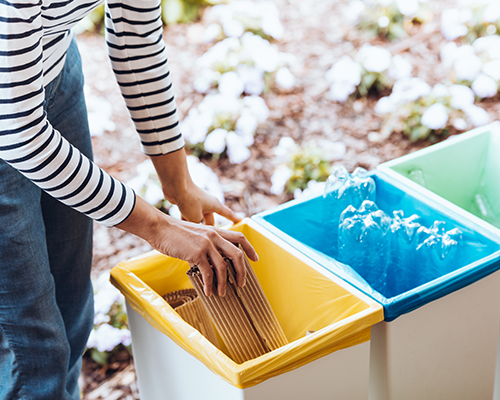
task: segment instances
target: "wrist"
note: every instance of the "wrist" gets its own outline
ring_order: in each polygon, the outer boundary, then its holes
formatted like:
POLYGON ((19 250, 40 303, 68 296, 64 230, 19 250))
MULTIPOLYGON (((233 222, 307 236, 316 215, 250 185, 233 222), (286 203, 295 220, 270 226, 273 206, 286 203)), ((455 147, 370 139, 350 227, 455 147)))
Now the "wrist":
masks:
POLYGON ((159 210, 145 201, 140 196, 136 195, 136 203, 134 209, 126 220, 115 226, 118 228, 133 234, 145 240, 151 244, 157 236, 160 229, 165 228, 166 224, 169 225, 169 222, 167 216, 159 210))
POLYGON ((181 149, 175 152, 163 155, 152 157, 152 161, 157 172, 162 188, 165 199, 172 203, 177 205, 190 195, 193 189, 194 184, 189 174, 187 163, 185 149, 181 149))

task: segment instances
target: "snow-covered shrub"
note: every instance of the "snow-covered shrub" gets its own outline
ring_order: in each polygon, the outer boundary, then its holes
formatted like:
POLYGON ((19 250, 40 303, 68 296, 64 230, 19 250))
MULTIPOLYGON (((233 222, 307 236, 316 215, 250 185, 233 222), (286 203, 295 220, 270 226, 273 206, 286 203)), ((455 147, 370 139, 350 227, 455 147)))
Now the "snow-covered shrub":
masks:
MULTIPOLYGON (((127 183, 131 188, 148 202, 164 212, 176 218, 181 219, 181 214, 178 207, 165 200, 159 179, 151 160, 147 160, 137 166, 137 176, 127 183)), ((191 155, 187 157, 187 164, 189 173, 194 184, 216 197, 223 205, 225 201, 223 190, 216 173, 209 167, 201 162, 197 157, 191 155)), ((214 214, 216 226, 222 226, 226 225, 230 222, 219 214, 214 214)))
MULTIPOLYGON (((197 19, 204 8, 225 3, 231 0, 162 0, 161 4, 162 10, 162 20, 164 24, 188 23, 197 19)), ((105 12, 104 3, 95 9, 94 11, 79 22, 75 27, 75 33, 79 34, 88 31, 92 32, 93 31, 100 30, 103 35, 104 33, 104 20, 105 12)))
POLYGON ((77 24, 73 29, 75 34, 79 34, 83 33, 87 31, 89 32, 98 31, 102 29, 104 24, 104 20, 105 10, 104 4, 102 4, 97 7, 88 15, 80 21, 77 24))
POLYGON ((259 95, 274 83, 284 89, 291 89, 295 84, 295 78, 288 69, 294 62, 294 56, 279 51, 277 46, 257 35, 247 32, 239 38, 233 37, 227 38, 211 47, 198 61, 198 66, 200 70, 194 83, 194 89, 200 93, 207 93, 213 88, 218 88, 221 93, 238 96, 244 93, 251 95, 259 95))
POLYGON ((149 159, 136 166, 137 175, 129 181, 127 183, 135 192, 150 204, 163 211, 167 211, 171 204, 165 199, 157 173, 151 160, 149 159))
POLYGON ((407 31, 415 24, 421 24, 427 22, 432 18, 432 14, 423 3, 426 1, 412 0, 353 0, 349 4, 345 11, 345 15, 348 21, 355 25, 360 29, 368 32, 374 36, 379 36, 392 40, 408 36, 407 31))
POLYGON ((455 8, 444 10, 441 15, 441 32, 447 40, 454 40, 459 38, 463 38, 470 43, 480 37, 491 35, 500 35, 500 2, 497 0, 491 0, 487 5, 482 2, 470 8, 463 8, 459 9, 455 8))
POLYGON ((320 144, 315 141, 310 141, 301 146, 289 137, 282 137, 277 147, 274 148, 275 158, 274 162, 278 165, 271 178, 271 193, 278 195, 285 191, 294 194, 295 197, 317 191, 319 193, 323 191, 324 187, 322 186, 331 173, 332 163, 335 160, 339 160, 344 157, 346 150, 344 143, 323 141, 320 144))
POLYGON ((109 281, 110 275, 108 271, 101 274, 97 279, 93 281, 94 293, 94 327, 89 337, 87 344, 87 348, 93 360, 102 365, 106 364, 110 355, 121 347, 126 346, 130 351, 131 339, 125 307, 123 295, 109 281))
MULTIPOLYGON (((188 156, 187 159, 188 170, 193 181, 196 185, 214 196, 224 205, 225 200, 223 190, 216 173, 211 168, 204 164, 195 156, 188 156)), ((214 214, 215 224, 217 226, 223 226, 231 222, 218 214, 214 214)), ((179 208, 175 205, 172 205, 169 210, 169 214, 174 217, 180 219, 181 215, 179 208)))
POLYGON ((470 86, 478 98, 484 98, 496 96, 500 86, 500 36, 494 35, 490 36, 482 37, 475 40, 472 45, 457 46, 453 41, 448 43, 441 49, 441 58, 443 63, 451 69, 451 77, 454 82, 470 86))
POLYGON ((474 105, 474 94, 469 87, 461 85, 452 85, 448 88, 442 84, 437 84, 432 88, 425 82, 417 78, 412 78, 396 82, 391 95, 380 99, 374 110, 380 115, 386 116, 381 131, 382 135, 388 136, 393 132, 402 132, 413 141, 426 138, 430 135, 447 135, 452 127, 459 132, 470 128, 484 125, 489 122, 490 118, 487 112, 483 109, 474 105))
POLYGON ((394 81, 411 76, 412 65, 400 55, 392 56, 388 50, 380 47, 365 44, 359 51, 354 60, 346 55, 344 56, 327 71, 326 78, 330 86, 329 96, 332 100, 344 102, 351 96, 366 96, 370 90, 375 90, 379 92, 392 87, 394 81))
POLYGON ((263 99, 257 96, 248 96, 240 98, 225 94, 211 94, 204 98, 197 108, 191 109, 188 115, 181 123, 181 128, 188 145, 197 156, 207 152, 217 157, 226 153, 231 163, 237 164, 246 161, 250 155, 249 147, 254 143, 254 135, 259 124, 265 122, 269 115, 269 110, 263 99))
POLYGON ((209 43, 231 37, 239 38, 246 32, 250 32, 269 40, 273 39, 278 40, 282 38, 284 33, 284 29, 279 18, 279 13, 278 8, 274 2, 266 0, 260 1, 237 0, 227 4, 222 4, 214 6, 205 14, 204 21, 209 23, 204 33, 204 42, 209 43))
POLYGON ((92 89, 86 84, 84 88, 87 107, 87 113, 90 132, 92 136, 101 136, 106 132, 114 132, 116 128, 116 124, 112 121, 113 109, 109 101, 105 100, 104 98, 93 93, 92 89))
MULTIPOLYGON (((165 212, 176 213, 178 209, 176 206, 172 206, 164 197, 158 176, 152 162, 148 159, 136 167, 137 175, 127 183, 134 191, 148 202, 161 210, 165 212)), ((224 203, 224 195, 218 177, 212 169, 206 165, 200 162, 198 158, 194 156, 187 156, 187 162, 188 170, 193 181, 196 185, 208 192, 224 203)))
POLYGON ((225 3, 230 0, 162 0, 161 4, 162 8, 162 19, 165 24, 186 23, 196 20, 199 16, 202 9, 208 6, 219 5, 217 4, 225 3))

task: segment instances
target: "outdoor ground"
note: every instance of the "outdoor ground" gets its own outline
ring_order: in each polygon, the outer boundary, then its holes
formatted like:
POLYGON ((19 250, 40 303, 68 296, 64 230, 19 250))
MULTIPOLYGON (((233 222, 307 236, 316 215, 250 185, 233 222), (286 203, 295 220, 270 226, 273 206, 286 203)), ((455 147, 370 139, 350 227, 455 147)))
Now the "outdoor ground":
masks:
MULTIPOLYGON (((327 70, 344 54, 353 56, 363 43, 358 31, 344 23, 341 12, 347 1, 319 0, 275 0, 280 10, 280 16, 286 30, 285 38, 277 43, 279 50, 295 54, 300 64, 292 70, 298 80, 297 88, 290 92, 271 92, 264 97, 271 112, 270 118, 258 131, 250 159, 239 165, 230 164, 226 159, 216 161, 204 160, 217 174, 225 192, 226 205, 249 216, 291 199, 289 195, 272 196, 270 177, 274 169, 272 148, 277 145, 281 136, 290 136, 298 142, 318 138, 344 142, 347 149, 344 159, 335 163, 345 165, 350 172, 359 165, 369 170, 381 163, 429 145, 427 141, 412 143, 401 134, 394 134, 385 140, 378 133, 382 120, 374 112, 376 97, 340 104, 327 99, 328 85, 324 77, 327 70)), ((116 126, 93 138, 96 163, 124 182, 134 177, 137 165, 147 158, 140 152, 139 141, 120 94, 107 57, 104 38, 97 34, 84 33, 78 36, 90 102, 105 101, 112 106, 111 120, 116 126)), ((198 40, 204 26, 201 22, 167 27, 164 32, 178 108, 181 118, 203 98, 193 90, 194 72, 192 65, 209 47, 198 40)), ((400 52, 413 61, 413 75, 424 79, 432 85, 443 79, 447 72, 440 68, 439 55, 440 47, 445 41, 439 30, 439 15, 447 1, 434 1, 428 3, 434 14, 434 21, 415 31, 411 37, 391 43, 374 38, 371 43, 390 48, 393 55, 400 52)), ((139 399, 132 360, 127 352, 117 354, 109 365, 103 369, 86 357, 80 384, 87 400, 105 399, 110 400, 139 399)), ((93 275, 111 268, 121 261, 151 249, 144 241, 115 229, 108 229, 95 224, 93 275)), ((498 96, 480 104, 494 120, 500 119, 500 100, 498 96)))

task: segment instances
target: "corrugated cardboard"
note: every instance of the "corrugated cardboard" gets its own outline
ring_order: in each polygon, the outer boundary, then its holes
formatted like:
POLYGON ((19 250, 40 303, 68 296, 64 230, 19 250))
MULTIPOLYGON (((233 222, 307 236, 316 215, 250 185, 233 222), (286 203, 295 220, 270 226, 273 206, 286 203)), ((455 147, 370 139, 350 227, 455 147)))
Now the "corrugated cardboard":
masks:
POLYGON ((231 356, 235 362, 242 363, 285 345, 288 341, 261 287, 254 272, 246 258, 245 263, 247 277, 245 287, 238 287, 236 279, 236 273, 231 260, 224 258, 227 266, 228 276, 226 294, 223 298, 217 295, 216 281, 214 278, 213 296, 207 297, 203 290, 203 282, 201 273, 196 265, 188 271, 189 279, 193 285, 218 331, 231 356))
POLYGON ((199 298, 195 289, 185 289, 169 293, 164 296, 164 298, 175 311, 188 323, 196 329, 211 342, 217 347, 219 348, 219 344, 215 330, 211 320, 199 298))

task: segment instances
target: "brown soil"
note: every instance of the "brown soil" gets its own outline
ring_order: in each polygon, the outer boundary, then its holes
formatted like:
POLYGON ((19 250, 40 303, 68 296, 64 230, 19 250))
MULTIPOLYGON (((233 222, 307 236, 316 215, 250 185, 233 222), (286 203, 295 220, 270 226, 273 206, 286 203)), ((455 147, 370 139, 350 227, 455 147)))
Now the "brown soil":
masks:
MULTIPOLYGON (((401 134, 394 134, 385 139, 376 134, 380 128, 382 120, 373 112, 377 97, 365 98, 343 104, 333 102, 326 97, 328 85, 324 77, 330 66, 344 54, 354 56, 365 40, 354 28, 345 25, 341 12, 347 1, 311 0, 276 0, 288 36, 277 44, 280 50, 294 54, 299 62, 292 72, 297 76, 298 86, 291 92, 273 91, 264 96, 271 111, 270 119, 257 131, 256 142, 251 149, 251 159, 239 165, 231 165, 227 159, 215 160, 202 160, 216 172, 225 190, 226 203, 236 211, 244 212, 248 216, 267 209, 290 199, 290 195, 273 196, 270 192, 270 177, 274 168, 272 161, 272 150, 282 136, 290 136, 299 142, 319 138, 345 142, 347 149, 344 159, 338 162, 351 170, 358 166, 371 170, 379 164, 429 145, 428 141, 413 143, 401 134)), ((113 175, 125 182, 135 176, 135 166, 147 158, 140 152, 139 141, 120 94, 107 58, 104 38, 96 34, 85 34, 77 36, 84 63, 84 71, 91 94, 106 100, 113 106, 112 120, 116 125, 116 130, 93 138, 96 162, 113 175)), ((195 72, 192 67, 198 57, 206 51, 208 46, 197 41, 196 34, 203 30, 202 23, 197 23, 167 27, 163 35, 168 49, 177 103, 181 118, 203 98, 192 89, 195 72)), ((377 37, 369 41, 373 44, 382 45, 409 58, 414 66, 413 75, 424 79, 431 85, 446 79, 446 73, 440 65, 439 56, 440 46, 446 42, 439 32, 439 14, 448 1, 427 2, 435 16, 433 23, 416 30, 412 37, 388 44, 377 37)), ((140 239, 116 229, 108 229, 96 224, 94 244, 95 249, 93 271, 94 276, 111 268, 119 262, 149 250, 149 245, 140 239)), ((85 357, 81 382, 86 399, 139 399, 135 383, 126 390, 119 384, 104 397, 95 397, 95 390, 132 364, 126 352, 119 352, 108 367, 102 369, 85 357)), ((500 118, 500 101, 498 97, 481 103, 495 121, 500 118)))

